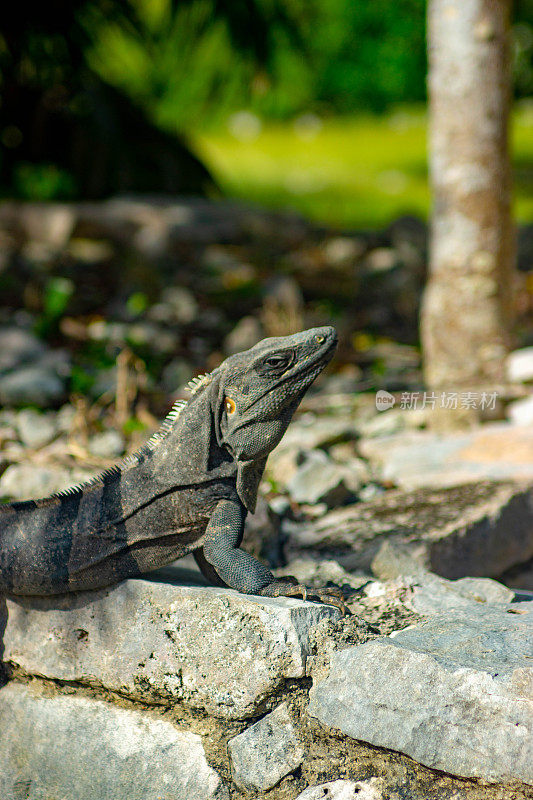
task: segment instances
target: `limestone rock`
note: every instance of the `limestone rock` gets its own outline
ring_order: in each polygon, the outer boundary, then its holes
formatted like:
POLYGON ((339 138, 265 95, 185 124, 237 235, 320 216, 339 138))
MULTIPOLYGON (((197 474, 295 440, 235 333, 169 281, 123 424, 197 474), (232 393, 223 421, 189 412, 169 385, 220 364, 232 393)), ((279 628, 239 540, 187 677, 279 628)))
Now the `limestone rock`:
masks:
POLYGON ((22 463, 9 465, 0 478, 0 497, 8 497, 14 500, 24 500, 45 497, 54 492, 60 491, 73 484, 75 480, 69 470, 60 467, 50 466, 34 466, 29 463, 22 463))
POLYGON ((0 716, 2 728, 2 747, 0 751, 0 797, 7 798, 23 797, 27 800, 50 798, 74 800, 94 800, 98 798, 127 798, 131 800, 218 800, 227 800, 229 796, 218 775, 207 763, 200 736, 178 730, 169 722, 154 718, 137 711, 122 709, 101 701, 73 696, 41 697, 27 687, 11 682, 0 690, 0 716))
POLYGON ((365 438, 380 438, 394 435, 406 430, 411 430, 424 427, 427 422, 428 412, 423 409, 411 409, 407 410, 393 408, 384 412, 380 412, 368 420, 361 422, 358 426, 361 436, 365 438))
POLYGON ((32 405, 44 408, 57 402, 64 395, 66 379, 70 372, 70 358, 64 350, 50 350, 28 330, 11 327, 0 328, 0 405, 32 405))
MULTIPOLYGON (((132 698, 145 699, 167 704, 180 701, 223 718, 242 718, 257 712, 257 707, 284 679, 305 676, 310 629, 324 618, 339 618, 340 612, 333 607, 290 599, 259 598, 224 589, 132 579, 105 590, 52 598, 12 598, 7 600, 8 618, 4 638, 4 660, 20 666, 26 672, 52 678, 105 687, 132 698)), ((166 569, 167 573, 184 582, 179 570, 166 569)))
POLYGON ((233 779, 238 786, 246 790, 265 791, 276 785, 280 780, 298 767, 304 758, 304 750, 299 741, 286 704, 282 704, 273 711, 227 743, 232 766, 233 779))
POLYGON ((331 407, 332 396, 337 396, 337 400, 341 396, 348 396, 350 400, 360 389, 363 376, 363 370, 355 364, 346 364, 337 373, 325 376, 320 383, 320 394, 324 398, 327 394, 326 404, 331 407))
POLYGON ((420 561, 404 544, 401 545, 386 538, 381 545, 374 559, 372 560, 371 567, 373 574, 382 581, 389 581, 402 576, 416 576, 420 575, 425 576, 430 574, 420 561))
POLYGON ((349 498, 352 493, 346 484, 347 483, 344 468, 335 463, 321 450, 310 451, 303 463, 290 479, 287 485, 287 490, 294 501, 301 504, 310 503, 308 504, 324 503, 329 507, 334 507, 340 505, 349 498))
POLYGON ((28 330, 17 327, 5 327, 0 329, 0 372, 6 372, 14 369, 21 365, 38 360, 44 353, 46 349, 44 344, 33 334, 28 330))
POLYGON ((284 491, 288 484, 299 468, 303 452, 293 447, 284 447, 282 442, 269 456, 265 471, 265 479, 269 480, 274 483, 278 491, 284 491))
POLYGON ((475 578, 465 577, 449 583, 462 595, 477 602, 485 603, 491 605, 501 603, 512 603, 515 593, 506 586, 498 582, 488 578, 475 578))
POLYGON ((365 594, 372 597, 396 591, 400 597, 404 597, 406 605, 420 615, 430 615, 445 612, 456 612, 478 606, 498 608, 502 610, 508 610, 511 603, 517 598, 515 592, 497 581, 486 578, 467 578, 451 581, 421 569, 414 559, 408 560, 405 556, 399 555, 397 572, 392 569, 393 556, 399 551, 385 543, 372 565, 375 573, 384 580, 371 583, 363 590, 365 594), (383 550, 390 554, 390 560, 382 558, 383 550))
POLYGON ((533 425, 533 395, 526 398, 512 402, 506 409, 508 418, 510 419, 513 424, 520 426, 529 426, 533 425))
POLYGON ((179 389, 187 384, 194 376, 194 371, 189 362, 182 358, 173 358, 166 366, 163 370, 161 379, 161 383, 164 389, 170 394, 176 393, 179 389))
POLYGON ((405 489, 414 489, 422 487, 448 487, 470 482, 513 479, 533 480, 533 427, 525 425, 521 426, 504 423, 488 423, 471 431, 443 436, 428 430, 360 440, 359 450, 380 473, 382 480, 391 481, 405 489))
POLYGON ((54 250, 58 250, 65 246, 72 232, 76 220, 75 208, 72 204, 43 202, 45 203, 12 203, 11 205, 19 227, 24 231, 28 239, 44 243, 54 250))
POLYGON ((439 490, 425 489, 409 492, 388 492, 371 500, 331 511, 320 519, 305 523, 283 522, 283 533, 288 536, 287 555, 290 561, 312 548, 315 557, 336 559, 347 571, 367 570, 385 540, 402 547, 426 569, 448 578, 461 578, 467 576, 498 576, 514 565, 523 563, 533 556, 533 493, 530 488, 511 483, 490 483, 486 482, 439 490))
POLYGON ((307 788, 295 800, 384 800, 384 795, 382 790, 383 786, 383 781, 376 777, 363 781, 338 780, 307 788))
POLYGON ((280 445, 280 449, 292 447, 303 450, 311 450, 317 448, 328 448, 340 443, 351 441, 357 438, 357 430, 355 424, 349 417, 344 415, 334 416, 319 416, 309 413, 298 418, 291 424, 280 445))
POLYGON ((502 584, 489 578, 477 577, 478 578, 466 577, 452 581, 445 579, 423 569, 417 560, 402 548, 396 547, 385 540, 372 564, 372 570, 381 580, 388 581, 405 576, 415 577, 414 608, 421 613, 432 613, 439 610, 450 609, 464 605, 465 601, 489 604, 500 604, 511 603, 515 597, 515 592, 502 584))
POLYGON ((432 574, 428 573, 416 580, 410 605, 417 612, 424 615, 441 613, 445 611, 459 611, 472 608, 472 605, 481 604, 491 606, 506 605, 510 604, 515 595, 513 591, 499 583, 490 579, 476 578, 466 578, 455 581, 449 581, 432 574))
POLYGON ((533 347, 527 347, 515 351, 509 354, 506 365, 508 379, 511 383, 516 382, 533 382, 533 347))
POLYGON ((330 583, 340 587, 345 586, 357 590, 370 581, 368 575, 355 575, 346 571, 335 560, 318 560, 302 557, 290 562, 286 567, 279 568, 274 572, 278 576, 294 576, 299 582, 311 587, 320 588, 330 583))
POLYGON ((263 338, 264 334, 260 323, 255 317, 250 316, 242 318, 224 340, 224 350, 226 354, 230 355, 252 347, 263 338))
POLYGON ((124 450, 124 440, 120 433, 114 430, 107 430, 92 436, 89 441, 88 446, 89 451, 95 456, 105 458, 114 458, 122 454, 124 450))
POLYGON ((198 304, 193 293, 185 287, 181 286, 171 286, 164 289, 161 294, 161 303, 167 306, 171 315, 170 319, 182 325, 191 324, 197 318, 199 311, 198 304))
POLYGON ((48 366, 44 364, 28 365, 0 377, 0 404, 17 406, 29 404, 44 408, 59 401, 65 394, 65 382, 57 373, 53 366, 48 366))
POLYGON ((426 766, 464 777, 476 777, 493 783, 517 780, 533 784, 533 669, 529 655, 533 650, 533 603, 515 603, 514 613, 480 608, 463 609, 460 614, 432 616, 428 621, 385 637, 333 653, 329 675, 315 680, 311 690, 309 712, 323 723, 340 730, 351 737, 407 754, 426 766))
POLYGON ((41 414, 32 409, 24 409, 17 414, 16 421, 16 426, 20 439, 25 446, 31 448, 38 448, 48 443, 53 439, 57 432, 57 427, 54 414, 41 414))

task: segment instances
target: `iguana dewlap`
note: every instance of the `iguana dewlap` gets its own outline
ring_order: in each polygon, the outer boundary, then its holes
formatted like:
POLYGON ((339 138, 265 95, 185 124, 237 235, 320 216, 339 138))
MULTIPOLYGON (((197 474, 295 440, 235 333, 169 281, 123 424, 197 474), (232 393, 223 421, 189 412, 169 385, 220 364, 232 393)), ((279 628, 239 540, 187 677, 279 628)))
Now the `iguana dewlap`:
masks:
MULTIPOLYGON (((196 381, 189 402, 177 404, 154 436, 138 453, 88 482, 42 500, 12 503, 0 507, 0 592, 24 595, 48 595, 103 587, 162 566, 192 552, 203 573, 215 584, 231 587, 242 592, 270 596, 305 596, 306 590, 293 579, 277 580, 265 566, 240 548, 246 512, 255 510, 258 487, 269 452, 279 443, 303 395, 334 354, 337 339, 334 327, 321 327, 285 337, 265 339, 249 350, 229 357, 217 369, 196 381)), ((308 594, 339 605, 335 592, 310 590, 308 594)))

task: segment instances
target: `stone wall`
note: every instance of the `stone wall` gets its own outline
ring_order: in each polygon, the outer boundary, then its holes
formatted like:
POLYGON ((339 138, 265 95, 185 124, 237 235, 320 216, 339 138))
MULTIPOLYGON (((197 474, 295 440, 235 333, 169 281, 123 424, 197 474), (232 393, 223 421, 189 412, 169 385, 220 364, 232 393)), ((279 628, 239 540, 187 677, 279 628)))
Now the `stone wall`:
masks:
POLYGON ((467 586, 420 571, 417 578, 397 577, 388 582, 373 581, 367 598, 387 597, 373 626, 365 621, 364 602, 359 614, 341 619, 338 609, 304 601, 243 596, 234 591, 207 587, 190 571, 174 567, 153 575, 151 580, 130 580, 109 589, 62 598, 7 598, 3 610, 3 658, 7 680, 0 692, 1 746, 0 753, 0 797, 30 800, 172 800, 247 799, 379 798, 524 800, 533 797, 533 698, 532 694, 533 602, 517 602, 513 591, 487 579, 472 579, 467 586), (389 614, 393 595, 407 612, 392 635, 380 635, 380 622, 389 614))

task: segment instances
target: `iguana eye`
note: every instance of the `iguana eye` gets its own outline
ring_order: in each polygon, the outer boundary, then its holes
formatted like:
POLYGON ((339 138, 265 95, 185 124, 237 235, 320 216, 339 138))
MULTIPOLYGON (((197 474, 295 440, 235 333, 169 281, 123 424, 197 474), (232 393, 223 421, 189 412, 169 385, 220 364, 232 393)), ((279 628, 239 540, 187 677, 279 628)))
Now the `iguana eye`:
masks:
POLYGON ((286 355, 274 355, 269 357, 265 361, 265 363, 272 367, 278 368, 284 366, 288 363, 289 359, 286 355))
POLYGON ((255 371, 261 376, 270 378, 282 375, 295 360, 295 352, 291 350, 285 350, 272 353, 264 357, 258 362, 254 366, 255 371))
POLYGON ((225 406, 226 412, 230 415, 234 413, 236 409, 236 405, 233 399, 226 397, 225 400, 225 406))

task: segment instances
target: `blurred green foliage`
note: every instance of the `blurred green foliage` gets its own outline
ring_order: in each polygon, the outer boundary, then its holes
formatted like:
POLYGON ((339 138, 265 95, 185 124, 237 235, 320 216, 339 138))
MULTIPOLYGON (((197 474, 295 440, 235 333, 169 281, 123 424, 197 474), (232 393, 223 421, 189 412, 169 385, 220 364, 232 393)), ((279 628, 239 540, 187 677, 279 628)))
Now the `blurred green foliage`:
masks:
MULTIPOLYGON (((415 214, 426 218, 429 212, 430 196, 427 178, 426 117, 424 108, 404 105, 386 114, 347 116, 322 119, 306 114, 291 121, 252 125, 252 119, 237 117, 242 124, 196 134, 192 140, 196 150, 227 194, 274 207, 294 208, 309 217, 335 225, 350 227, 377 228, 404 214, 415 214)), ((519 221, 533 221, 533 105, 522 101, 515 110, 512 123, 512 144, 515 172, 515 211, 519 221)))
POLYGON ((515 19, 513 29, 513 54, 514 72, 515 94, 519 97, 527 97, 533 95, 533 0, 515 0, 515 19))
MULTIPOLYGON (((107 81, 138 99, 163 126, 183 130, 217 124, 230 111, 245 107, 268 119, 284 119, 310 110, 322 114, 350 114, 356 111, 381 112, 401 102, 414 103, 424 101, 426 91, 426 55, 425 32, 426 0, 307 0, 286 0, 278 5, 286 9, 287 26, 269 13, 270 0, 254 0, 268 22, 269 47, 267 59, 261 61, 232 36, 226 20, 217 15, 217 0, 203 0, 173 5, 170 0, 136 0, 136 26, 125 25, 123 18, 106 24, 100 20, 89 55, 90 64, 107 81)), ((518 97, 533 93, 533 0, 518 0, 515 11, 514 36, 515 91, 518 97)))
POLYGON ((164 128, 184 130, 197 125, 205 118, 215 121, 225 114, 233 105, 242 103, 246 92, 248 54, 234 52, 232 37, 225 21, 216 17, 212 0, 197 0, 193 3, 175 7, 169 0, 144 0, 137 4, 137 26, 126 26, 120 19, 107 25, 101 21, 88 54, 88 63, 107 82, 128 94, 148 111, 150 117, 164 128))
POLYGON ((143 292, 133 292, 128 298, 126 302, 126 307, 129 313, 133 316, 141 315, 149 306, 149 297, 143 292))
POLYGON ((32 0, 19 0, 0 21, 0 194, 42 198, 72 196, 99 199, 117 192, 203 192, 212 187, 211 177, 188 149, 182 133, 205 108, 217 107, 231 81, 233 58, 253 69, 268 68, 278 31, 295 47, 300 47, 298 25, 292 15, 292 6, 303 0, 102 0, 59 0, 37 5, 32 0), (63 171, 72 179, 70 185, 60 178, 63 171), (163 131, 167 117, 170 131, 163 131), (221 70, 227 53, 229 63, 221 70))
MULTIPOLYGON (((114 90, 106 101, 115 105, 122 96, 141 110, 149 125, 182 137, 209 167, 223 190, 240 196, 292 206, 321 219, 344 223, 356 221, 377 225, 403 211, 427 212, 429 199, 425 177, 425 123, 422 113, 411 109, 425 100, 426 65, 425 20, 427 0, 147 0, 59 0, 50 6, 21 0, 0 25, 0 60, 2 101, 13 87, 24 90, 19 106, 34 102, 35 113, 22 113, 18 121, 5 102, 0 106, 0 139, 13 164, 7 190, 23 197, 42 200, 73 197, 84 193, 59 158, 73 137, 71 129, 60 127, 65 136, 47 135, 53 146, 48 157, 16 154, 37 136, 43 109, 59 109, 64 119, 79 118, 83 131, 87 117, 99 117, 101 127, 124 148, 131 143, 97 99, 89 112, 84 104, 97 81, 114 90)), ((515 92, 519 98, 533 94, 533 0, 516 0, 513 32, 515 92)), ((522 117, 517 129, 518 211, 522 217, 533 214, 525 196, 531 189, 531 122, 522 117)), ((144 137, 151 155, 159 148, 145 137, 147 129, 126 124, 132 140, 144 137)), ((141 160, 132 148, 131 162, 139 172, 141 160)))
POLYGON ((22 161, 18 164, 14 176, 15 189, 19 197, 38 201, 45 201, 60 197, 69 199, 75 196, 74 180, 68 172, 54 164, 33 164, 22 161))
MULTIPOLYGON (((301 62, 301 79, 307 86, 306 108, 341 114, 350 113, 357 110, 382 111, 396 103, 422 101, 425 96, 426 55, 425 50, 425 0, 374 0, 370 3, 347 0, 314 0, 314 19, 305 39, 307 59, 301 62)), ((284 69, 279 69, 276 76, 280 87, 285 85, 284 69)), ((302 98, 297 97, 292 111, 303 111, 302 98)))
POLYGON ((41 315, 37 319, 35 325, 36 333, 44 339, 57 332, 58 326, 61 318, 66 310, 75 289, 74 283, 69 279, 62 277, 51 277, 48 280, 44 289, 43 298, 43 306, 41 315))

